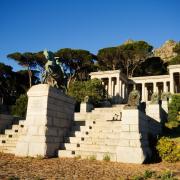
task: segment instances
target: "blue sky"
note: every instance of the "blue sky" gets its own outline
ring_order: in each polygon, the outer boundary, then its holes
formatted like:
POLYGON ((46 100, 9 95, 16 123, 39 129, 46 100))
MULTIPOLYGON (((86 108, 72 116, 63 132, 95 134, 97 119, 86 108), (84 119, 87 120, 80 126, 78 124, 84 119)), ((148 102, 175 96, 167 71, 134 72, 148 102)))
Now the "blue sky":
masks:
POLYGON ((0 62, 12 65, 16 71, 20 69, 14 61, 6 59, 6 55, 17 51, 22 52, 34 52, 42 50, 46 48, 53 51, 66 47, 73 48, 79 48, 88 50, 96 54, 99 49, 106 47, 120 45, 127 39, 142 40, 146 41, 155 47, 158 47, 163 44, 165 40, 172 39, 178 41, 180 40, 180 0, 0 0, 0 62))

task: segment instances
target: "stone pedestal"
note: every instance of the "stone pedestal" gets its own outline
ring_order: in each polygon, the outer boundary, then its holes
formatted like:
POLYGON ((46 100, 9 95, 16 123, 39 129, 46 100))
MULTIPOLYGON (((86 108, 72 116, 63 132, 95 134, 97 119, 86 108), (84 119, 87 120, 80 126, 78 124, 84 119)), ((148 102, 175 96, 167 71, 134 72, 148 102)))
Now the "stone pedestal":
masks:
POLYGON ((166 113, 168 114, 168 101, 166 100, 162 100, 161 106, 166 113))
POLYGON ((59 148, 60 144, 63 140, 64 135, 66 134, 73 120, 74 116, 74 105, 75 101, 61 92, 57 89, 53 88, 46 84, 39 84, 41 85, 36 85, 31 88, 28 92, 28 102, 27 115, 26 120, 24 126, 24 134, 20 138, 16 146, 15 155, 20 156, 28 156, 37 157, 35 156, 50 157, 56 155, 57 151, 59 148))
POLYGON ((159 123, 161 122, 160 113, 160 105, 158 104, 148 104, 146 108, 146 114, 159 123))
POLYGON ((146 115, 148 116, 149 120, 149 130, 150 134, 154 135, 155 136, 156 136, 162 133, 162 116, 161 109, 159 104, 148 104, 146 108, 146 115))
POLYGON ((151 157, 151 151, 149 147, 148 140, 148 121, 146 117, 142 112, 137 109, 126 109, 122 111, 122 132, 120 138, 120 142, 118 146, 116 151, 117 155, 117 160, 118 162, 131 163, 140 163, 140 164, 144 162, 151 157))
POLYGON ((93 105, 87 102, 82 102, 80 105, 80 110, 81 114, 83 112, 91 112, 93 108, 93 105))

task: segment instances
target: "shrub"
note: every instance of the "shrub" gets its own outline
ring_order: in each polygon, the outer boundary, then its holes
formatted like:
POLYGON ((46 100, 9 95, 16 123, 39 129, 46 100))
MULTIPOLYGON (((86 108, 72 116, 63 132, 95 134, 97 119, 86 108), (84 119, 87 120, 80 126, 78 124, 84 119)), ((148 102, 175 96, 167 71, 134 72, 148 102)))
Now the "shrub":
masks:
POLYGON ((173 65, 180 64, 180 55, 177 56, 173 58, 173 59, 169 61, 169 65, 173 65))
POLYGON ((20 95, 20 96, 16 101, 15 105, 13 106, 12 107, 12 114, 16 116, 25 117, 27 108, 27 104, 28 100, 27 95, 20 95))
POLYGON ((20 180, 20 178, 15 176, 12 176, 7 179, 9 180, 20 180))
POLYGON ((69 87, 68 91, 68 95, 69 95, 75 98, 77 102, 83 102, 85 98, 86 97, 88 96, 91 103, 95 104, 104 99, 105 97, 105 91, 104 87, 99 79, 91 79, 93 80, 83 81, 76 81, 69 87))
POLYGON ((168 171, 170 170, 166 171, 168 170, 164 171, 161 175, 161 180, 176 180, 176 178, 174 178, 174 176, 172 172, 173 171, 168 171))
POLYGON ((155 172, 150 170, 146 170, 144 173, 144 176, 143 176, 145 179, 152 178, 152 177, 155 173, 155 172))
POLYGON ((89 160, 93 161, 96 160, 96 156, 94 155, 93 155, 89 157, 89 160))
POLYGON ((110 156, 107 154, 105 154, 103 158, 104 161, 109 162, 110 160, 110 156))
POLYGON ((171 162, 175 162, 180 160, 180 147, 175 141, 171 140, 169 139, 171 138, 163 137, 161 138, 160 138, 158 142, 156 147, 159 153, 159 155, 163 161, 171 162))
POLYGON ((179 118, 180 106, 180 94, 174 94, 176 95, 172 95, 172 97, 171 101, 169 105, 168 112, 169 110, 168 115, 168 122, 164 125, 167 125, 165 126, 171 129, 172 128, 178 127, 180 124, 179 118))

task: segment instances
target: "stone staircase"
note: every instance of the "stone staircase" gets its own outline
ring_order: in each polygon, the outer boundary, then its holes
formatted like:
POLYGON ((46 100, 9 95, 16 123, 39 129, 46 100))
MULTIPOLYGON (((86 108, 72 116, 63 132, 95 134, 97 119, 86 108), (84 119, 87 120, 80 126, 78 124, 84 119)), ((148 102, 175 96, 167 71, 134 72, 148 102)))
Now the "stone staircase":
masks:
POLYGON ((6 153, 10 153, 14 154, 14 150, 15 150, 18 139, 22 133, 24 128, 24 120, 19 120, 21 121, 14 122, 14 124, 10 125, 9 126, 7 129, 6 128, 3 134, 0 134, 0 152, 6 153))
POLYGON ((92 112, 84 113, 75 113, 75 121, 70 133, 65 138, 65 143, 60 145, 61 147, 58 153, 58 157, 73 157, 90 158, 94 158, 100 160, 104 159, 107 155, 111 161, 116 161, 116 146, 120 143, 121 133, 121 111, 125 105, 115 105, 117 106, 102 108, 95 108, 92 112))

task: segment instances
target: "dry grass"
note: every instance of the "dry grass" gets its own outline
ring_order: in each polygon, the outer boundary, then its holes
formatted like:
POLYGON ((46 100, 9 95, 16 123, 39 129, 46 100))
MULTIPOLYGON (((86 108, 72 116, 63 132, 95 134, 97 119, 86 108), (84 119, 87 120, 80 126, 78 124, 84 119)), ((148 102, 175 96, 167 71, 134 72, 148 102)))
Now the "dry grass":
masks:
POLYGON ((87 179, 96 180, 109 180, 128 179, 132 179, 132 177, 138 174, 142 174, 145 170, 149 170, 154 171, 158 173, 167 170, 173 171, 176 176, 180 178, 180 163, 171 163, 173 164, 165 163, 161 163, 146 165, 141 165, 127 164, 111 162, 84 160, 79 159, 75 158, 55 158, 47 159, 23 158, 19 158, 9 154, 5 154, 1 153, 0 156, 0 179, 13 179, 13 177, 17 179, 31 179, 35 180, 46 179, 54 180, 52 179, 69 180, 89 180, 87 179))

